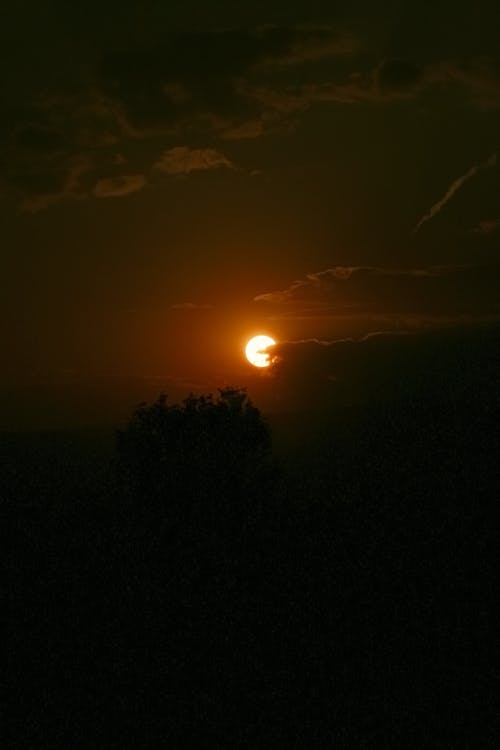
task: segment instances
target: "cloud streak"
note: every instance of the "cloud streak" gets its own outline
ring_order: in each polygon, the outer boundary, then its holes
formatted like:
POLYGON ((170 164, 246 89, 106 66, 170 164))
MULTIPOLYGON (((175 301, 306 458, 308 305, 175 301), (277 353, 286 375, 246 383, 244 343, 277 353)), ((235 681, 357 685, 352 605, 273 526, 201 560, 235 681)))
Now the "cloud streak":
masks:
POLYGON ((316 297, 330 293, 344 285, 349 286, 348 282, 354 283, 361 279, 374 279, 386 277, 418 279, 442 276, 450 272, 455 267, 441 266, 432 266, 425 268, 412 268, 408 269, 396 268, 387 268, 372 266, 343 266, 339 265, 319 272, 310 273, 303 279, 295 281, 286 289, 260 294, 254 297, 254 302, 263 302, 281 305, 306 299, 310 302, 316 297))
POLYGON ((368 266, 336 266, 319 272, 307 274, 305 278, 297 280, 284 289, 258 294, 253 302, 269 307, 272 312, 307 319, 335 316, 365 316, 373 318, 384 315, 388 321, 407 316, 428 320, 473 315, 497 315, 500 311, 497 289, 500 272, 500 266, 493 264, 486 266, 465 264, 461 265, 440 265, 412 268, 399 268, 368 266))
POLYGON ((437 215, 451 199, 462 187, 468 181, 481 171, 495 166, 497 162, 497 153, 494 153, 486 160, 472 167, 465 173, 453 181, 443 197, 436 203, 432 206, 428 213, 421 218, 414 229, 414 233, 418 232, 422 225, 437 215))

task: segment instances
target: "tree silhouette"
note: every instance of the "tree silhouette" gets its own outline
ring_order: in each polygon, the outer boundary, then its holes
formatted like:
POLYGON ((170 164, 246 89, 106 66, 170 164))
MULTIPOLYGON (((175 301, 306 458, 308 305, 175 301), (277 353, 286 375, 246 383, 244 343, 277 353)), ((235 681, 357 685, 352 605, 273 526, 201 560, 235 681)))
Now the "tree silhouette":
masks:
POLYGON ((190 396, 180 404, 169 405, 164 393, 152 405, 140 404, 125 430, 118 431, 118 474, 121 490, 135 505, 158 512, 171 528, 196 529, 206 533, 215 529, 235 533, 258 523, 264 511, 265 499, 269 495, 273 477, 270 429, 248 397, 245 389, 225 387, 215 400, 212 395, 190 396))

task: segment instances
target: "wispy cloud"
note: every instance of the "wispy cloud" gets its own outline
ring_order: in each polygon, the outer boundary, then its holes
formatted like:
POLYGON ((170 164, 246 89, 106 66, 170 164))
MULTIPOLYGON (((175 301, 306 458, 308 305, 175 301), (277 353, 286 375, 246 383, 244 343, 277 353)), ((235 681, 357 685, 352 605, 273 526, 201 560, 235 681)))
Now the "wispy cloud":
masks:
POLYGON ((138 191, 144 188, 146 184, 146 179, 144 175, 139 174, 133 175, 123 175, 99 179, 94 188, 94 195, 98 198, 118 197, 125 196, 138 191))
POLYGON ((234 166, 230 160, 220 152, 212 148, 194 149, 184 146, 177 146, 164 152, 159 160, 154 165, 155 170, 171 175, 187 175, 194 171, 199 171, 215 169, 223 167, 234 170, 234 166))
POLYGON ((56 180, 52 186, 50 184, 54 175, 46 174, 48 190, 41 190, 40 177, 43 186, 44 175, 33 173, 22 176, 20 186, 24 190, 25 195, 21 203, 21 210, 34 213, 67 199, 80 199, 86 197, 87 193, 82 187, 81 180, 89 171, 91 167, 90 161, 84 157, 78 156, 67 165, 60 180, 56 180))
POLYGON ((436 203, 432 206, 428 213, 422 217, 415 227, 414 234, 421 228, 421 226, 438 214, 451 199, 462 187, 465 183, 477 174, 481 170, 490 168, 496 165, 497 161, 497 153, 494 153, 486 160, 472 167, 465 173, 453 181, 443 197, 436 203))
POLYGON ((371 266, 336 266, 319 272, 310 273, 303 279, 295 281, 286 289, 260 294, 255 297, 253 301, 280 304, 307 299, 310 304, 312 299, 322 293, 328 294, 345 282, 355 282, 361 279, 384 277, 426 278, 440 276, 450 271, 450 267, 438 266, 432 266, 425 268, 387 268, 371 266))
POLYGON ((499 266, 494 264, 486 266, 467 264, 456 264, 411 268, 399 268, 368 266, 337 266, 318 272, 309 274, 302 279, 296 280, 284 289, 262 293, 254 297, 254 302, 268 307, 272 315, 302 319, 348 318, 352 320, 363 318, 374 320, 384 319, 385 324, 398 324, 410 318, 415 325, 420 321, 430 322, 467 317, 483 317, 487 315, 497 315, 500 311, 498 292, 499 266))

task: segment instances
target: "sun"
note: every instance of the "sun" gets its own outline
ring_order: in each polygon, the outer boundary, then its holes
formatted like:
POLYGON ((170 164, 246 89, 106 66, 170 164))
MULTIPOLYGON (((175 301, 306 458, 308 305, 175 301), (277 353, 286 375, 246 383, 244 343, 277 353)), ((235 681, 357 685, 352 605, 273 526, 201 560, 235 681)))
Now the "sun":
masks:
POLYGON ((249 362, 256 367, 263 368, 268 367, 272 362, 270 356, 266 351, 268 347, 274 345, 276 342, 270 337, 266 335, 258 335, 249 340, 244 351, 249 362))

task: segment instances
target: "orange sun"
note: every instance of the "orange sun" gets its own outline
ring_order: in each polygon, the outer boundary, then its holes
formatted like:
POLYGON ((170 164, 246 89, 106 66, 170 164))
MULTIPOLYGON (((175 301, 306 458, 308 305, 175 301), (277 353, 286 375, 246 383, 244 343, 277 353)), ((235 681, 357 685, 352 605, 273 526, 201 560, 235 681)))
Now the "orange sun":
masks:
POLYGON ((266 335, 258 335, 249 340, 244 351, 249 362, 256 367, 263 368, 267 367, 273 362, 266 350, 270 346, 274 345, 276 342, 270 337, 266 335))

